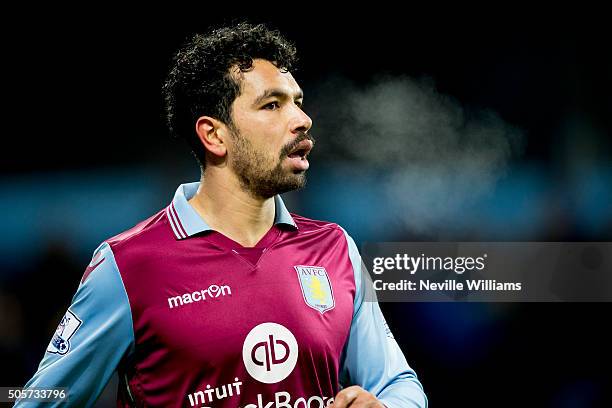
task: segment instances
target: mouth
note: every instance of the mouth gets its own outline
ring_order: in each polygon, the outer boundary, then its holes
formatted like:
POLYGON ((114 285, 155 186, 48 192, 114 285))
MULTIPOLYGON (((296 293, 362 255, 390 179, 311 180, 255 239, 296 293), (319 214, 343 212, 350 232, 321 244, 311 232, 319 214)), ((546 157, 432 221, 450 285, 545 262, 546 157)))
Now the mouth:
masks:
POLYGON ((313 147, 313 143, 310 139, 305 139, 300 142, 287 156, 290 158, 299 158, 305 160, 313 147))
POLYGON ((295 174, 303 173, 305 171, 309 168, 309 163, 307 159, 308 155, 312 149, 314 144, 312 140, 306 139, 301 141, 289 152, 287 156, 289 164, 295 174))

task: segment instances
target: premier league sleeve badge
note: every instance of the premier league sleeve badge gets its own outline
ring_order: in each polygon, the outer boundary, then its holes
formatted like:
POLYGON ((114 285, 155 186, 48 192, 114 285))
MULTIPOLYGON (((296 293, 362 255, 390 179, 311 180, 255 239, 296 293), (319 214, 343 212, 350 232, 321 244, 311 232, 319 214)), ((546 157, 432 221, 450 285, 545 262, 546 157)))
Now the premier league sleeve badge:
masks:
POLYGON ((82 324, 82 320, 78 318, 76 314, 69 310, 66 313, 60 322, 52 339, 47 349, 47 352, 56 354, 65 355, 70 350, 70 339, 82 324))

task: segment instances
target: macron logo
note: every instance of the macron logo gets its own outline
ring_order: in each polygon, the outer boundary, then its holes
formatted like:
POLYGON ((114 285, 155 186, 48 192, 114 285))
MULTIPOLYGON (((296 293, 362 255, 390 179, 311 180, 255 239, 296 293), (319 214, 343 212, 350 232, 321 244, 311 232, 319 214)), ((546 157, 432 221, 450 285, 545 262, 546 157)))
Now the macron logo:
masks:
POLYGON ((187 304, 195 302, 203 301, 209 299, 227 295, 227 294, 231 295, 231 288, 226 285, 221 286, 213 284, 208 287, 208 288, 177 296, 168 298, 168 304, 170 309, 187 304))

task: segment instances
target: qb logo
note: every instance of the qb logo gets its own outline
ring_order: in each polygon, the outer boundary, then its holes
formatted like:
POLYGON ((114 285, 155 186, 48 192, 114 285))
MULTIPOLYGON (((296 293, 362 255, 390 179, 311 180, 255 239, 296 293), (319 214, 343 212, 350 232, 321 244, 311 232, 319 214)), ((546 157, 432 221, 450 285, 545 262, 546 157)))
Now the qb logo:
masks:
POLYGON ((282 325, 275 323, 262 323, 252 329, 246 337, 243 346, 243 361, 248 372, 253 378, 263 383, 272 384, 283 380, 292 372, 296 364, 298 355, 298 347, 296 339, 290 331, 282 325))

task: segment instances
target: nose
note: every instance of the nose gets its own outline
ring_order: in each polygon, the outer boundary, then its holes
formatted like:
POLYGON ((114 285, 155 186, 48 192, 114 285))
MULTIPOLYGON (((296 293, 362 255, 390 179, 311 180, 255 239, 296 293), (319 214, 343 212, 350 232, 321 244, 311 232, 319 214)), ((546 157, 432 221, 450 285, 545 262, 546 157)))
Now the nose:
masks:
POLYGON ((292 120, 291 129, 291 133, 296 133, 300 131, 307 132, 312 126, 312 120, 301 108, 296 105, 295 108, 295 115, 292 120))

